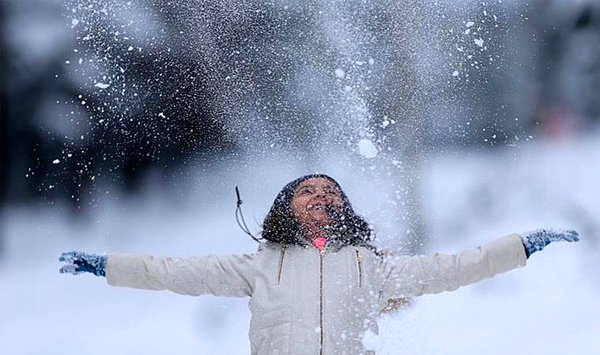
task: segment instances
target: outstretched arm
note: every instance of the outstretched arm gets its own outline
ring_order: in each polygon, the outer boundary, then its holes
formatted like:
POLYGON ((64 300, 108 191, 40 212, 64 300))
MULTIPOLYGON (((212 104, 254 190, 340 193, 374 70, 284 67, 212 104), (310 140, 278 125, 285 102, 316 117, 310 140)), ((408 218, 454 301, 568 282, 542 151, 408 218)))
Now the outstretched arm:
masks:
POLYGON ((382 289, 382 295, 385 299, 415 296, 454 290, 460 287, 477 282, 481 280, 525 265, 527 259, 533 252, 541 250, 545 246, 554 241, 578 241, 578 233, 573 231, 541 229, 535 231, 507 236, 477 248, 467 250, 455 255, 448 255, 436 254, 432 256, 395 257, 384 259, 383 264, 384 279, 382 289))
POLYGON ((77 274, 89 272, 99 276, 106 276, 109 285, 154 290, 169 290, 180 294, 191 295, 211 294, 219 296, 236 296, 241 297, 251 295, 252 291, 254 267, 254 255, 208 256, 185 258, 156 257, 144 255, 114 254, 103 256, 78 252, 63 253, 59 260, 68 263, 60 269, 60 273, 70 273, 77 274))

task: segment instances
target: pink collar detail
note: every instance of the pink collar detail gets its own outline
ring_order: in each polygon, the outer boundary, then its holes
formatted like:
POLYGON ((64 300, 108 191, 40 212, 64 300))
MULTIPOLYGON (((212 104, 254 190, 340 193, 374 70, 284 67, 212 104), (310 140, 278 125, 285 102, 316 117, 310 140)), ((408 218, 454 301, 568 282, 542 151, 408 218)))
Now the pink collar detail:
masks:
POLYGON ((322 251, 327 241, 328 240, 324 237, 317 237, 312 240, 312 245, 320 251, 322 251))

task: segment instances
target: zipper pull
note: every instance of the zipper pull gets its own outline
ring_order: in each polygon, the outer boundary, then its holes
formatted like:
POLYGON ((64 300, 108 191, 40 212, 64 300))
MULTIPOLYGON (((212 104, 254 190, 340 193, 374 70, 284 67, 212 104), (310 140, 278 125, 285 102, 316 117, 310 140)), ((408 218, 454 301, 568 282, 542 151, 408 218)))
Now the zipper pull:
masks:
POLYGON ((359 250, 360 249, 356 249, 356 255, 358 267, 358 286, 361 287, 362 287, 363 270, 362 269, 362 255, 359 250))

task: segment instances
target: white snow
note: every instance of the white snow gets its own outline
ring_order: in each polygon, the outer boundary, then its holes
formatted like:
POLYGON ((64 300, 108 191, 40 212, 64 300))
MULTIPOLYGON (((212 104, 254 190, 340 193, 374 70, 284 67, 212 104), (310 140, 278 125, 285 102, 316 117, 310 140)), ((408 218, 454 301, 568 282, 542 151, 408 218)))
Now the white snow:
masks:
POLYGON ((474 39, 475 44, 479 47, 483 47, 484 44, 484 40, 480 38, 478 39, 474 39))
POLYGON ((337 68, 334 72, 336 77, 340 78, 344 78, 345 76, 345 71, 343 69, 337 68))
POLYGON ((101 89, 105 89, 109 87, 110 85, 110 84, 98 82, 94 86, 101 89))
MULTIPOLYGON (((234 184, 240 184, 246 216, 261 221, 282 184, 305 172, 306 167, 290 166, 279 160, 277 165, 257 162, 248 166, 231 165, 210 174, 199 172, 185 180, 185 173, 177 184, 185 189, 171 191, 159 182, 149 193, 107 200, 119 191, 98 188, 107 197, 81 219, 74 219, 64 207, 8 206, 1 212, 3 252, 0 256, 0 342, 3 354, 19 355, 194 354, 249 354, 249 309, 245 298, 187 297, 170 293, 108 287, 105 279, 89 275, 72 276, 58 274, 60 252, 71 250, 98 252, 116 251, 160 255, 192 255, 246 253, 254 251, 257 246, 238 229, 232 214, 235 208, 234 184)), ((600 133, 573 141, 534 141, 491 151, 448 151, 427 157, 422 174, 423 207, 432 242, 427 252, 456 252, 506 234, 543 226, 577 227, 583 234, 579 244, 556 244, 532 256, 526 267, 452 292, 415 298, 408 309, 380 318, 380 335, 369 334, 364 341, 378 349, 378 355, 403 354, 439 354, 534 355, 593 354, 600 346, 600 309, 597 305, 600 294, 599 198, 600 162, 600 133)), ((337 170, 332 174, 341 182, 357 210, 373 222, 379 214, 392 221, 396 212, 380 207, 391 187, 392 179, 370 180, 359 171, 337 170)), ((403 231, 400 222, 394 234, 379 236, 380 240, 392 240, 403 231)), ((331 167, 336 160, 323 165, 331 167)))
POLYGON ((359 151, 360 154, 366 158, 370 159, 376 157, 378 153, 378 150, 374 143, 370 140, 366 139, 361 139, 357 144, 359 151))
POLYGON ((51 162, 55 165, 60 163, 60 160, 57 158, 58 159, 55 159, 51 162))

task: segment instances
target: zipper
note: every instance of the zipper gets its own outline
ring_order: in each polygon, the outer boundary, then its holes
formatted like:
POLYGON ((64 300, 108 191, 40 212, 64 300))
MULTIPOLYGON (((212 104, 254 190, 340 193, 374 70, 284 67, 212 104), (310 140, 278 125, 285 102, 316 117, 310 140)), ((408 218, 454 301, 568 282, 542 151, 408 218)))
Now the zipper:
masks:
POLYGON ((362 273, 362 256, 359 250, 357 248, 356 250, 356 254, 358 270, 358 287, 361 288, 362 286, 362 281, 363 277, 362 273))
POLYGON ((323 321, 323 252, 321 251, 319 252, 320 264, 319 272, 320 280, 320 289, 319 296, 320 300, 319 305, 320 303, 319 311, 320 333, 320 355, 323 355, 324 336, 323 321))
POLYGON ((281 283, 283 266, 284 259, 285 255, 286 247, 284 244, 281 248, 281 251, 279 263, 279 270, 277 279, 277 283, 278 285, 281 283))

